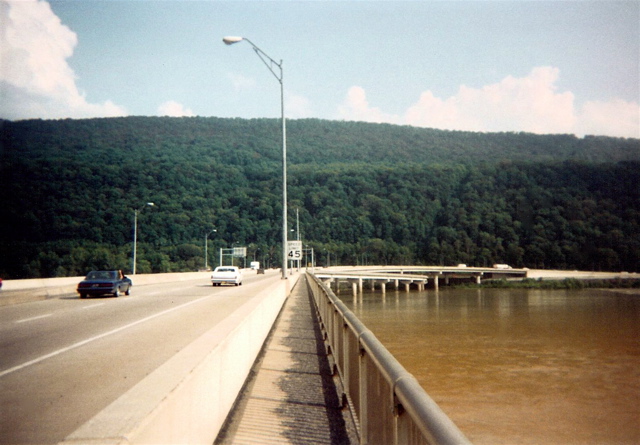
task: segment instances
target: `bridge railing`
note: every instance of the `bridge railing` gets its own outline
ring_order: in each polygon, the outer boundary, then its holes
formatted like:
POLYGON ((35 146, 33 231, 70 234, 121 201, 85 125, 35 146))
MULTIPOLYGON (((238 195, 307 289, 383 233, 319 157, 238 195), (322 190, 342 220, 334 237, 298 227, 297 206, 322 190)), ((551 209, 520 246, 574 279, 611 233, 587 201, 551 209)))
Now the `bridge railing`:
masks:
POLYGON ((464 435, 423 389, 417 381, 393 356, 372 333, 321 280, 311 274, 307 274, 309 286, 314 298, 320 319, 347 397, 354 412, 359 431, 361 444, 470 444, 464 435))

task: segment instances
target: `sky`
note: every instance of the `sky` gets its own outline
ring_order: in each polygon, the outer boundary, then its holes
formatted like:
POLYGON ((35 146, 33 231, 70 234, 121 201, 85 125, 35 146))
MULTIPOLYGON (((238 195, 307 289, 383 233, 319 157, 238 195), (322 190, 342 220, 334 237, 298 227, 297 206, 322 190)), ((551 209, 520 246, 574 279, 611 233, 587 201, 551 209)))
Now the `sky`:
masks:
POLYGON ((286 119, 316 118, 344 121, 362 121, 464 131, 555 133, 640 138, 640 1, 581 0, 365 1, 61 0, 0 0, 0 118, 10 120, 106 117, 131 115, 277 118, 281 116, 280 85, 246 40, 229 46, 221 42, 224 36, 244 36, 277 62, 282 61, 286 119))

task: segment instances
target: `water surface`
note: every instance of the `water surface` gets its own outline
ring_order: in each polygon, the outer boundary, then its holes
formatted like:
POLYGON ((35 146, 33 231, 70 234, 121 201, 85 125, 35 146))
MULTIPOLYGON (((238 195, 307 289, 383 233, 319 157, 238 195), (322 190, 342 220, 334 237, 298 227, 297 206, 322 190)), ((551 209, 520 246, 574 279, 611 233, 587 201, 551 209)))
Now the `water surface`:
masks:
POLYGON ((443 289, 418 292, 365 293, 356 298, 342 292, 339 296, 421 384, 429 394, 474 444, 640 444, 640 295, 606 290, 539 291, 525 290, 466 290, 443 289))

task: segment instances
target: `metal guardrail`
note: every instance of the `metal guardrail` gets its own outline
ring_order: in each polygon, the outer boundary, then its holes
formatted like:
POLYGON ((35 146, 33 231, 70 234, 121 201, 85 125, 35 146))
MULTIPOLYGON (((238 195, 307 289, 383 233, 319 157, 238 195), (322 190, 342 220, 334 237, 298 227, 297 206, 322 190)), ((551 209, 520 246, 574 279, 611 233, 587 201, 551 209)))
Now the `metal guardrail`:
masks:
POLYGON ((424 390, 417 381, 393 356, 364 324, 335 295, 330 288, 314 275, 307 272, 309 287, 316 303, 319 317, 341 378, 346 397, 350 400, 358 426, 361 444, 471 444, 465 436, 424 390))

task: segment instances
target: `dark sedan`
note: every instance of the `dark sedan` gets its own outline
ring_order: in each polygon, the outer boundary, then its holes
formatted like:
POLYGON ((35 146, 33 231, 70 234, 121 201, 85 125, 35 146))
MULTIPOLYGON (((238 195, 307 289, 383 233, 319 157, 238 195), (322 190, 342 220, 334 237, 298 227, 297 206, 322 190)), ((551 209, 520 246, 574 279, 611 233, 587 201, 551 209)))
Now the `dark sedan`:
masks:
POLYGON ((82 282, 79 283, 77 290, 81 298, 85 298, 88 296, 112 295, 117 298, 122 293, 129 296, 132 285, 132 281, 128 277, 124 276, 121 270, 101 270, 99 271, 91 271, 82 282))

